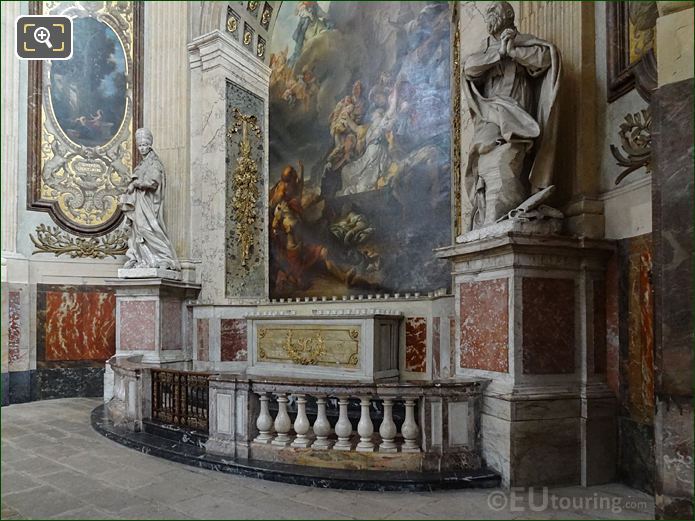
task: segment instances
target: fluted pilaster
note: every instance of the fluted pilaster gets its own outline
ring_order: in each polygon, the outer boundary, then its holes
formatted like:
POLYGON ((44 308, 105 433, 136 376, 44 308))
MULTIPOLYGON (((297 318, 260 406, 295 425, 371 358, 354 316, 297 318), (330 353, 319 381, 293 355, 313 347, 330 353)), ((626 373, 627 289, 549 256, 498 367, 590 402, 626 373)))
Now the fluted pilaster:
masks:
POLYGON ((19 107, 19 71, 20 63, 14 53, 14 41, 13 37, 15 20, 21 13, 20 2, 8 2, 3 4, 2 15, 2 33, 7 36, 3 38, 1 43, 2 61, 2 147, 1 172, 2 186, 2 252, 16 252, 16 246, 18 194, 18 168, 20 161, 18 154, 18 145, 20 140, 18 111, 19 107))
POLYGON ((516 4, 519 31, 537 36, 555 44, 561 52, 563 73, 559 95, 560 117, 556 158, 562 158, 562 167, 556 167, 555 182, 562 200, 571 202, 565 210, 570 219, 568 225, 575 231, 583 235, 596 237, 603 235, 603 204, 595 199, 600 189, 600 174, 598 166, 597 124, 598 104, 596 81, 596 32, 593 3, 566 1, 551 2, 541 1, 526 1, 516 4))
POLYGON ((146 2, 145 7, 144 75, 144 126, 152 130, 155 140, 154 146, 164 165, 168 176, 165 197, 165 220, 171 240, 180 258, 187 260, 190 256, 190 213, 189 196, 190 186, 188 136, 189 123, 188 110, 189 102, 188 31, 189 2, 146 2))

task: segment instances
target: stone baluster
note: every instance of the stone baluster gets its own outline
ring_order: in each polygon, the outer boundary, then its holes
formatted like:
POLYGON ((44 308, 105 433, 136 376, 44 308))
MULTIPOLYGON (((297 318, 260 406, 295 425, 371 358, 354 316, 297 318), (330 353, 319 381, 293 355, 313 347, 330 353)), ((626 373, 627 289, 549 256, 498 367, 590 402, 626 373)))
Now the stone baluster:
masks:
POLYGON ((348 397, 342 395, 339 399, 339 419, 335 426, 335 432, 338 437, 338 439, 333 448, 337 450, 347 451, 351 450, 351 446, 350 437, 352 433, 352 426, 348 417, 348 397))
POLYGON ((357 445, 356 450, 362 452, 372 452, 375 448, 372 438, 374 431, 373 425, 370 416, 370 412, 371 396, 364 396, 360 398, 361 414, 357 429, 360 439, 359 443, 357 445))
POLYGON ((256 426, 259 432, 258 436, 253 441, 257 443, 267 444, 271 442, 273 438, 272 430, 273 428, 273 419, 269 412, 269 397, 265 391, 261 393, 258 393, 260 402, 260 412, 256 422, 256 426))
POLYGON ((331 431, 331 426, 326 413, 326 396, 316 396, 317 408, 317 417, 313 427, 313 431, 316 438, 312 446, 313 449, 328 449, 332 446, 332 442, 327 439, 331 431))
POLYGON ((306 412, 306 404, 307 402, 305 394, 296 394, 297 408, 297 415, 293 424, 296 435, 296 437, 290 446, 300 448, 308 448, 311 444, 311 440, 307 434, 310 428, 310 424, 306 412))
POLYGON ((383 420, 379 428, 379 433, 382 439, 379 449, 380 452, 397 452, 398 448, 394 440, 397 433, 396 423, 393 420, 393 399, 389 398, 383 398, 383 420))
POLYGON ((402 447, 402 452, 420 452, 420 448, 418 442, 419 429, 415 420, 414 408, 415 408, 415 398, 404 398, 406 413, 405 419, 401 431, 404 439, 404 443, 402 447))
POLYGON ((291 441, 289 434, 292 424, 290 417, 287 411, 287 407, 288 399, 285 393, 276 394, 278 405, 278 412, 274 422, 274 427, 277 434, 271 445, 282 447, 285 447, 289 445, 291 441))

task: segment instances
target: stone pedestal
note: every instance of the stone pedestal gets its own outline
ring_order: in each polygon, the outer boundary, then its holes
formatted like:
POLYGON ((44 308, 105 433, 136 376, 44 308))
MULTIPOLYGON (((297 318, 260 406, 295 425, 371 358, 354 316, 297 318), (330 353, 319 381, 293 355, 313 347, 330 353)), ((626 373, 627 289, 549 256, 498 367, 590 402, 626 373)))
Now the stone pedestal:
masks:
POLYGON ((479 233, 480 238, 438 251, 438 257, 452 260, 457 320, 456 343, 456 376, 460 378, 481 377, 492 380, 484 393, 481 423, 483 455, 489 466, 501 473, 505 486, 521 486, 602 483, 613 478, 615 463, 615 403, 605 382, 606 352, 604 272, 606 260, 612 249, 609 242, 542 234, 530 222, 522 232, 514 227, 494 233, 479 233))
POLYGON ((192 313, 186 306, 187 301, 195 298, 200 290, 200 285, 157 277, 150 278, 127 278, 111 279, 106 282, 116 289, 116 356, 142 354, 144 363, 157 363, 190 360, 192 341, 192 313))

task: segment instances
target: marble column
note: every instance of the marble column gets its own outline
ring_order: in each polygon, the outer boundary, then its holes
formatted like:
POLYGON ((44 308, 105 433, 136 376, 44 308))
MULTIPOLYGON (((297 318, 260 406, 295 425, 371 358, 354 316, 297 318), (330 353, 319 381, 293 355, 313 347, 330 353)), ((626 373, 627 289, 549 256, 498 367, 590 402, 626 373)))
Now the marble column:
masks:
POLYGON ((655 441, 656 478, 655 483, 655 514, 657 519, 689 519, 693 517, 693 321, 692 310, 693 298, 692 277, 694 191, 693 180, 693 54, 693 12, 692 8, 663 16, 657 20, 657 37, 658 87, 651 99, 653 167, 652 195, 654 255, 653 271, 655 294, 655 392, 656 396, 655 441))
POLYGON ((165 217, 170 238, 185 270, 190 259, 191 215, 189 195, 190 187, 189 158, 189 133, 188 98, 192 95, 189 86, 188 49, 188 22, 189 2, 178 3, 174 5, 169 2, 145 2, 145 10, 143 124, 152 131, 155 138, 154 146, 164 165, 167 175, 165 217))

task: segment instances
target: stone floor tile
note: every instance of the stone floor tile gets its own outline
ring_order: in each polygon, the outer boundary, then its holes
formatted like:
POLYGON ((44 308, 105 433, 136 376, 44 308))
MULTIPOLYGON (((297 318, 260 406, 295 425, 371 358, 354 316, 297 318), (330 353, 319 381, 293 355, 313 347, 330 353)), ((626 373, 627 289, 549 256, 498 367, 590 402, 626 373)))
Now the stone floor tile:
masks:
POLYGON ((67 469, 64 465, 41 456, 34 456, 12 464, 13 469, 16 471, 22 472, 34 477, 44 476, 50 474, 62 471, 67 469))
POLYGON ((0 519, 5 520, 13 520, 24 519, 20 514, 20 513, 11 507, 7 505, 3 502, 0 514, 0 519))
POLYGON ((77 498, 53 487, 47 486, 43 486, 31 490, 10 494, 3 496, 3 501, 12 508, 19 512, 22 516, 27 518, 44 519, 52 515, 58 515, 65 512, 83 507, 85 504, 77 498))
POLYGON ((131 490, 138 489, 142 487, 161 480, 161 475, 154 475, 136 468, 130 467, 126 468, 116 469, 100 474, 99 478, 103 481, 109 483, 131 490))
MULTIPOLYGON (((113 485, 100 480, 94 476, 88 476, 70 469, 63 471, 38 478, 44 483, 72 495, 79 496, 98 492, 113 485)), ((122 492, 124 489, 119 488, 122 492)))
POLYGON ((194 482, 190 481, 187 477, 174 471, 167 474, 161 481, 131 490, 133 494, 166 504, 174 503, 187 500, 196 497, 204 495, 205 491, 194 482))
POLYGON ((100 488, 89 493, 81 494, 76 494, 79 499, 91 507, 113 513, 119 513, 128 508, 135 508, 148 509, 154 502, 149 498, 140 497, 122 489, 108 488, 104 486, 100 486, 100 488))
POLYGON ((91 520, 102 519, 107 520, 116 519, 120 519, 120 517, 116 516, 112 513, 103 511, 92 507, 86 507, 69 511, 53 516, 49 517, 49 519, 85 520, 91 520))
POLYGON ((24 474, 16 472, 9 472, 2 475, 2 480, 0 484, 0 491, 4 497, 4 495, 28 490, 40 487, 44 484, 24 474))
MULTIPOLYGON (((268 518, 268 514, 248 503, 246 504, 230 500, 226 498, 212 495, 205 495, 194 498, 174 503, 169 506, 174 509, 188 516, 198 519, 264 519, 268 518)), ((277 509, 278 514, 283 511, 281 507, 277 509)))

